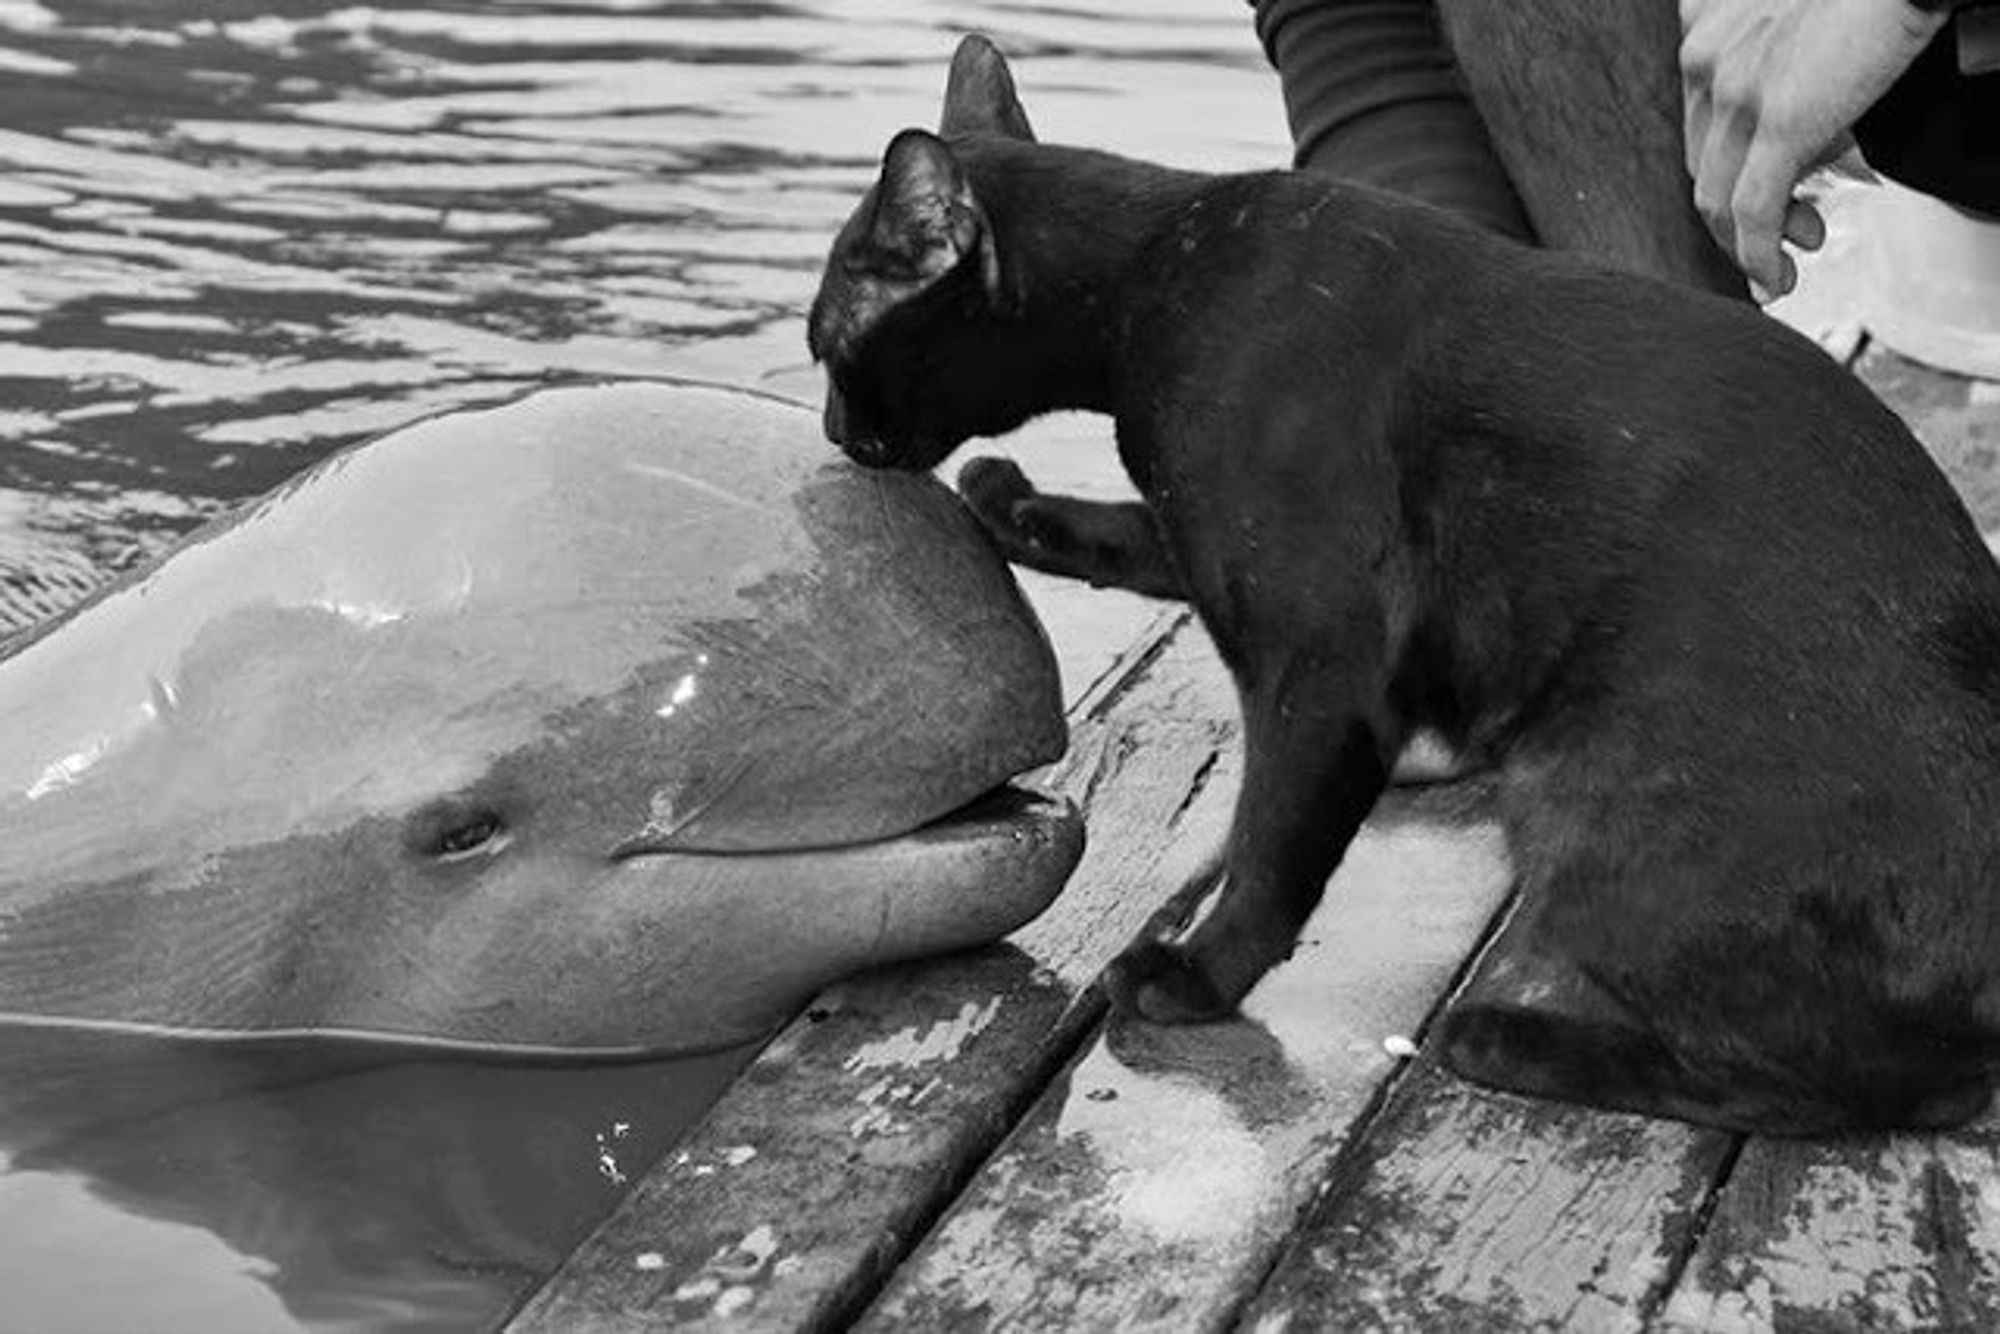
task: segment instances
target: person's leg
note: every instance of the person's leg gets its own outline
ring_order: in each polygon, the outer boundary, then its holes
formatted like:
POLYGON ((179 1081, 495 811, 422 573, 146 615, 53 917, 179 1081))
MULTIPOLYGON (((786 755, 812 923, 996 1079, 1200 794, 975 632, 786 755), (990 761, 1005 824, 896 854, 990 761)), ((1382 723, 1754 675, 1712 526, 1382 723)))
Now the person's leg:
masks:
POLYGON ((1682 99, 1678 55, 1681 33, 1676 0, 1438 0, 1448 41, 1494 146, 1544 245, 1594 256, 1622 268, 1738 297, 1748 296, 1744 279, 1714 243, 1694 205, 1683 152, 1682 99))
POLYGON ((1250 0, 1256 12, 1256 30, 1281 81, 1295 147, 1294 164, 1426 201, 1526 241, 1535 237, 1447 51, 1434 0, 1250 0))

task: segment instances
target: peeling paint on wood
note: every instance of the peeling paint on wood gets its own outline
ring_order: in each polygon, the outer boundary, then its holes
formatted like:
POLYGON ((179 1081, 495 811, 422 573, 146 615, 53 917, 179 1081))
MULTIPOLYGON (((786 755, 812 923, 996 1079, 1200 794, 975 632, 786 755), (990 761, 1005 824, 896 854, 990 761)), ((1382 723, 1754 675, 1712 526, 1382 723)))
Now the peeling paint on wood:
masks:
POLYGON ((1991 1117, 1954 1135, 1873 1137, 1823 1143, 1775 1140, 1751 1141, 1719 1200, 1713 1220, 1661 1324, 1665 1329, 1743 1334, 1765 1331, 1988 1331, 2000 1329, 2000 1118, 1991 1117))
POLYGON ((758 1058, 679 1150, 655 1168, 514 1320, 515 1331, 817 1328, 839 1321, 868 1295, 1063 1062, 1102 1009, 1087 984, 1189 873, 1212 858, 1227 827, 1233 770, 1235 692, 1204 638, 1182 614, 1145 641, 1121 690, 1096 692, 1051 783, 1085 803, 1092 842, 1071 884, 1045 916, 1006 947, 882 971, 832 988, 758 1058))
POLYGON ((1638 1330, 1692 1244, 1702 1204, 1729 1154, 1733 1137, 1676 1123, 1521 1098, 1468 1085, 1425 1059, 1399 1084, 1357 1150, 1344 1159, 1328 1188, 1325 1205, 1300 1233, 1247 1313, 1244 1327, 1264 1333, 1288 1330, 1638 1330))
POLYGON ((862 1109, 848 1128, 852 1138, 899 1134, 908 1128, 907 1114, 917 1112, 942 1086, 947 1072, 934 1067, 954 1061, 966 1048, 969 1041, 988 1027, 999 1014, 1002 998, 996 995, 983 1005, 967 1000, 954 1016, 922 1026, 908 1025, 884 1038, 864 1044, 842 1063, 843 1074, 877 1073, 878 1077, 854 1096, 862 1109))
POLYGON ((1504 900, 1510 880, 1501 834, 1470 788, 1391 796, 1353 845, 1294 956, 1252 993, 1239 1020, 1188 1029, 1113 1021, 1055 1086, 893 1281, 861 1329, 1192 1330, 1223 1326, 1256 1283, 1312 1198, 1329 1164, 1399 1062, 1383 1042, 1419 1029, 1504 900))
POLYGON ((705 1328, 753 1317, 758 1328, 795 1328, 838 1309, 873 1266, 892 1258, 914 1202, 947 1185, 956 1163, 1004 1133, 1013 1106, 984 1087, 979 1071, 1033 1068, 1037 1036, 1056 1026, 1073 997, 1017 950, 996 949, 944 960, 831 989, 762 1055, 682 1146, 654 1168, 517 1318, 515 1328, 543 1330, 705 1328), (993 1021, 965 1039, 955 1060, 970 1074, 928 1074, 923 1060, 891 1065, 855 1057, 881 1054, 882 1034, 956 1024, 969 1002, 980 1013, 997 1003, 993 1021))

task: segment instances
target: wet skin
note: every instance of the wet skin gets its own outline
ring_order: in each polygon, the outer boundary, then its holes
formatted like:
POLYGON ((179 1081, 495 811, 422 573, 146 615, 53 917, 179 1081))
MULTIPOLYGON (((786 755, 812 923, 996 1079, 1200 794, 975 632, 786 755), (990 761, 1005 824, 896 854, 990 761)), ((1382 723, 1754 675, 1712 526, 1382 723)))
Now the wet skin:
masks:
POLYGON ((986 942, 1025 922, 1051 899, 1081 852, 1080 822, 1068 805, 996 787, 1061 753, 1066 738, 1052 653, 1005 567, 951 493, 929 478, 875 476, 827 456, 809 412, 779 400, 716 388, 644 382, 549 390, 500 407, 435 417, 336 456, 0 652, 0 1012, 204 1030, 380 1032, 513 1047, 662 1052, 716 1048, 760 1035, 833 977, 873 963, 986 942))

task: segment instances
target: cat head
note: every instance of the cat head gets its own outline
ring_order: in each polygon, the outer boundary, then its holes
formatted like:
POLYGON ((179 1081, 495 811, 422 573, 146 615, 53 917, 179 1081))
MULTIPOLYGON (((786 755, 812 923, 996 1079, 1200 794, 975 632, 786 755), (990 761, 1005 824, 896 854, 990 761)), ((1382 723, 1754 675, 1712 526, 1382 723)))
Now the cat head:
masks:
POLYGON ((1001 52, 976 34, 963 39, 952 60, 938 134, 912 128, 895 135, 885 151, 878 180, 837 235, 808 321, 808 347, 829 374, 824 426, 829 439, 865 464, 920 469, 934 466, 964 439, 1017 425, 1020 414, 1003 412, 982 345, 1014 306, 990 219, 952 142, 983 135, 1033 142, 1032 130, 1001 52))

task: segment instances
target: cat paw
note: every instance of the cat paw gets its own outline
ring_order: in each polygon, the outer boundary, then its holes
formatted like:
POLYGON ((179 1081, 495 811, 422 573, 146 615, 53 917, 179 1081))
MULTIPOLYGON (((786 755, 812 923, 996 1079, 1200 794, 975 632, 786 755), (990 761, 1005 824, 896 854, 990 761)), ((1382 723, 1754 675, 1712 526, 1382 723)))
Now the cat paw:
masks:
POLYGON ((1195 959, 1178 946, 1152 941, 1131 947, 1114 959, 1103 976, 1102 984, 1115 1011, 1168 1025, 1210 1022, 1230 1017, 1236 1008, 1223 998, 1195 959))
POLYGON ((972 459, 959 473, 957 484, 961 497, 983 525, 1005 548, 1039 549, 1046 545, 1046 536, 1037 520, 1037 491, 1018 466, 1009 460, 991 456, 972 459))
POLYGON ((1004 518, 1014 502, 1034 496, 1036 490, 1020 468, 1011 460, 994 456, 981 456, 968 461, 958 474, 957 487, 961 496, 976 513, 1004 518))

